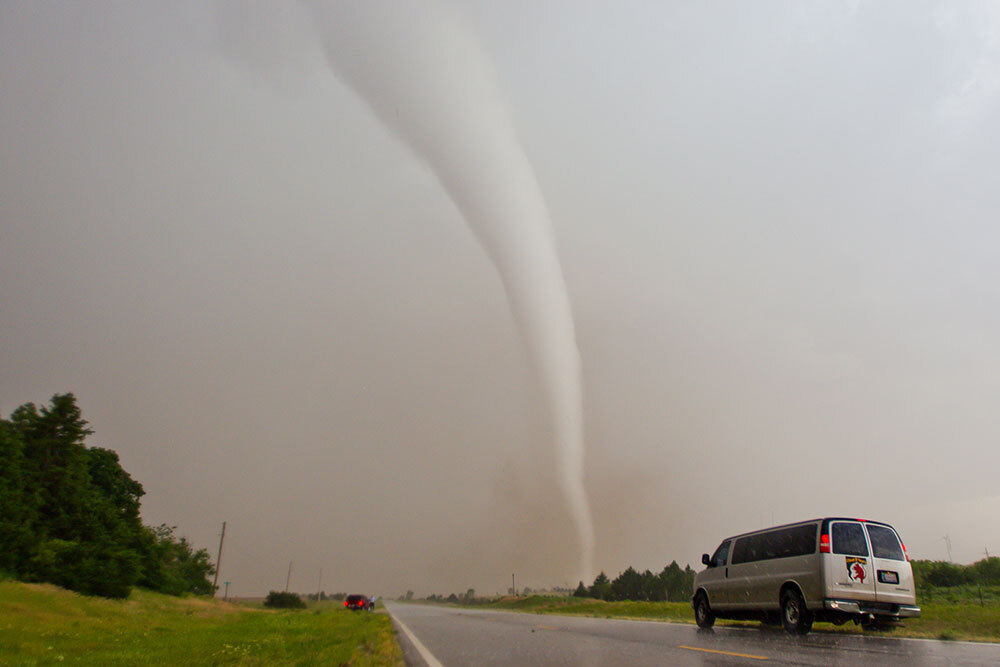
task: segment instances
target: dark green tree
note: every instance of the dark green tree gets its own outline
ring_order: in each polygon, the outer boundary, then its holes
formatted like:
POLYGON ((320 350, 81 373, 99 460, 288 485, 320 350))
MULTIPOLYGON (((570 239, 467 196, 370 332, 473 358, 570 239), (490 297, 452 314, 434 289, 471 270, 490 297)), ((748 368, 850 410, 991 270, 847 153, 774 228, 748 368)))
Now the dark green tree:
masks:
POLYGON ((976 562, 970 566, 972 571, 974 580, 978 583, 985 585, 1000 585, 1000 557, 989 557, 976 562))
POLYGON ((694 588, 694 582, 696 573, 695 570, 691 568, 690 564, 686 564, 684 572, 683 600, 688 601, 693 596, 694 588))
POLYGON ((611 591, 609 599, 614 600, 641 600, 642 584, 641 577, 637 571, 630 566, 613 581, 611 583, 611 591))
POLYGON ((589 591, 590 597, 602 600, 608 600, 611 593, 611 585, 610 581, 605 573, 601 571, 594 581, 589 591))
POLYGON ((185 537, 178 538, 175 534, 176 528, 162 524, 155 528, 143 528, 144 532, 140 540, 141 574, 138 585, 149 589, 174 595, 188 593, 206 595, 213 593, 212 584, 209 578, 215 571, 207 550, 201 549, 195 551, 185 537))
POLYGON ((0 570, 12 573, 19 572, 37 545, 37 541, 30 527, 35 523, 38 502, 37 495, 28 485, 23 452, 25 445, 11 424, 5 420, 0 420, 0 509, 0 570))
POLYGON ((144 488, 121 467, 118 454, 111 450, 95 447, 87 450, 87 463, 91 481, 111 503, 120 517, 138 529, 139 525, 140 498, 144 495, 144 488))
POLYGON ((693 575, 689 582, 685 571, 680 568, 676 561, 672 561, 659 575, 665 594, 667 600, 675 602, 680 601, 685 601, 689 598, 691 593, 690 589, 693 584, 693 575))
POLYGON ((26 580, 51 582, 83 593, 112 597, 127 597, 132 585, 142 577, 142 586, 171 593, 211 593, 211 586, 206 577, 213 572, 206 550, 194 551, 184 538, 176 539, 170 529, 147 529, 138 517, 143 487, 121 467, 117 453, 107 449, 86 447, 85 440, 91 433, 72 393, 53 395, 49 406, 22 405, 12 413, 9 420, 0 420, 0 569, 26 580))
POLYGON ((578 586, 574 592, 572 596, 578 597, 585 598, 589 596, 589 592, 587 588, 581 580, 578 586))
POLYGON ((21 406, 11 414, 10 424, 23 443, 25 482, 37 495, 37 508, 31 528, 40 539, 57 539, 73 541, 91 541, 97 537, 100 528, 93 506, 95 499, 90 482, 84 440, 90 433, 72 394, 53 395, 50 406, 44 406, 39 410, 32 402, 21 406))

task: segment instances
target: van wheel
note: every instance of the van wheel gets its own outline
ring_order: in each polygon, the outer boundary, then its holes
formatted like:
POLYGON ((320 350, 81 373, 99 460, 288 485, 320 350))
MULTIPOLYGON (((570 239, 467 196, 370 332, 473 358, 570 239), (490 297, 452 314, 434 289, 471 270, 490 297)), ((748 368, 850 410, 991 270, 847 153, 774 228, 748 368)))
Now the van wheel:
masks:
POLYGON ((698 594, 695 604, 695 614, 696 622, 699 628, 706 629, 711 628, 714 624, 715 620, 715 616, 710 607, 707 596, 703 592, 698 594))
POLYGON ((781 599, 781 607, 782 625, 788 633, 806 635, 811 629, 813 621, 813 614, 807 610, 804 600, 799 592, 793 588, 784 592, 781 599))

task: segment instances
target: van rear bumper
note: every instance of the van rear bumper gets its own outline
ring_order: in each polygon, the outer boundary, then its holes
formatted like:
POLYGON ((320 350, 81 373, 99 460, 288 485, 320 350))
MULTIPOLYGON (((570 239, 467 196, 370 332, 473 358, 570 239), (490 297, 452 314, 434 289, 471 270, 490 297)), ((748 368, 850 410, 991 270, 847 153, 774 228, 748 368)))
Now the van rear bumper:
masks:
POLYGON ((887 616, 898 618, 915 618, 920 616, 920 608, 913 605, 904 605, 840 599, 826 599, 823 604, 826 610, 848 614, 887 616))

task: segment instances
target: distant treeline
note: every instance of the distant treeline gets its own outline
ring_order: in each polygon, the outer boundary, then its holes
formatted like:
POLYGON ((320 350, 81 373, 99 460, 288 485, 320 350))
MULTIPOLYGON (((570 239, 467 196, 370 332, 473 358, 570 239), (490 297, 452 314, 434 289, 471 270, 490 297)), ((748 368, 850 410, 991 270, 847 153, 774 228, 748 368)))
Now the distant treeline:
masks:
POLYGON ((911 563, 918 592, 921 587, 930 587, 943 588, 975 584, 987 586, 1000 586, 1000 557, 989 557, 968 565, 957 564, 945 561, 913 560, 911 563))
POLYGON ((208 577, 215 572, 205 549, 195 551, 185 538, 174 536, 175 528, 164 525, 154 528, 143 525, 138 517, 143 487, 121 467, 118 455, 112 450, 86 446, 83 441, 91 434, 72 393, 53 396, 50 405, 39 408, 30 402, 15 409, 9 418, 0 421, 0 570, 25 581, 53 583, 82 593, 115 598, 127 598, 133 585, 174 595, 187 593, 206 594, 213 592, 208 577))
MULTIPOLYGON (((448 602, 468 604, 481 604, 488 601, 486 598, 477 598, 475 590, 470 588, 462 595, 452 593, 446 596, 443 594, 439 595, 435 594, 428 595, 425 599, 429 601, 442 602, 448 602)), ((413 596, 412 591, 407 591, 407 594, 401 599, 410 600, 413 596)))
POLYGON ((313 593, 307 595, 307 598, 312 601, 317 601, 334 600, 341 601, 347 598, 347 594, 341 592, 329 594, 324 591, 322 591, 317 594, 313 593))
MULTIPOLYGON (((612 580, 602 571, 588 588, 581 580, 572 595, 578 597, 615 601, 633 600, 638 601, 689 601, 692 594, 695 571, 688 565, 682 570, 675 560, 657 575, 648 570, 640 573, 631 566, 612 580)), ((473 604, 489 602, 487 598, 477 598, 474 589, 468 589, 464 594, 430 595, 423 599, 430 601, 473 604)), ((530 588, 526 587, 519 592, 523 595, 542 594, 570 594, 570 589, 555 588, 544 591, 534 591, 530 588)), ((408 591, 399 599, 408 600, 413 599, 413 591, 408 591)))
POLYGON ((658 574, 654 574, 649 570, 640 573, 631 566, 611 581, 603 571, 596 578, 589 588, 581 581, 573 594, 577 597, 587 597, 609 601, 635 600, 640 601, 688 601, 692 594, 695 571, 688 565, 682 570, 675 560, 658 574))

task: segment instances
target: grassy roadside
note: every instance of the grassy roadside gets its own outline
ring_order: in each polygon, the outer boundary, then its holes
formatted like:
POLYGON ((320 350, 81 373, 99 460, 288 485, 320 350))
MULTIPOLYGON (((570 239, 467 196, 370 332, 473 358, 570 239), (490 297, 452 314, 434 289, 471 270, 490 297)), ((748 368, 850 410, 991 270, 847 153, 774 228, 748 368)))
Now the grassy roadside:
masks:
POLYGON ((0 664, 29 665, 69 662, 89 664, 187 664, 302 665, 313 664, 352 665, 403 665, 402 657, 389 617, 384 614, 352 613, 338 606, 298 611, 264 611, 202 598, 178 598, 135 589, 128 600, 120 601, 86 597, 49 585, 27 584, 0 580, 0 664))
MULTIPOLYGON (((867 631, 852 623, 839 626, 827 623, 816 623, 813 631, 857 634, 875 634, 905 637, 992 642, 1000 642, 1000 605, 959 604, 935 602, 922 603, 922 614, 920 618, 907 620, 904 625, 889 632, 867 631)), ((521 598, 508 597, 470 606, 478 608, 519 611, 531 613, 575 615, 598 617, 667 621, 694 624, 694 618, 690 605, 683 602, 640 602, 632 601, 608 602, 586 598, 547 596, 532 596, 521 598)), ((760 627, 756 622, 718 620, 719 625, 750 627, 760 627)))

